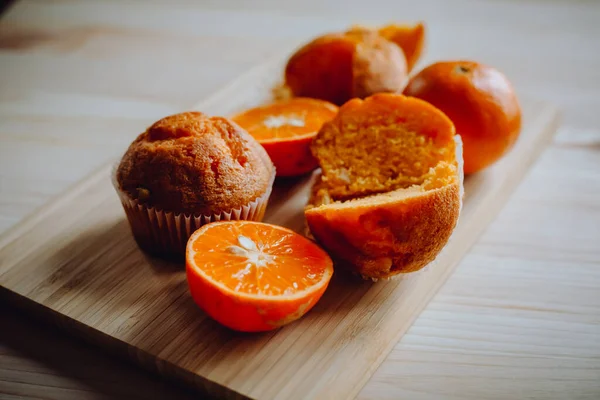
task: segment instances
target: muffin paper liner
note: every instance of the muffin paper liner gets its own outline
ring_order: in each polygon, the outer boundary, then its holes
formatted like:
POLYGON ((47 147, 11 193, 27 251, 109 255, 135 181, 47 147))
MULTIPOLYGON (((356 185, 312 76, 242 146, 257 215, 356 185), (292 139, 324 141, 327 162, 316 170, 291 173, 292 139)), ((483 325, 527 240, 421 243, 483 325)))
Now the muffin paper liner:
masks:
POLYGON ((261 221, 265 213, 275 177, 273 172, 268 189, 260 196, 243 206, 216 214, 198 215, 177 214, 145 205, 130 197, 128 193, 120 189, 117 179, 118 162, 113 168, 112 175, 112 182, 120 199, 131 228, 134 237, 141 248, 150 253, 158 255, 184 256, 187 242, 192 233, 204 225, 212 222, 221 221, 240 220, 261 221))

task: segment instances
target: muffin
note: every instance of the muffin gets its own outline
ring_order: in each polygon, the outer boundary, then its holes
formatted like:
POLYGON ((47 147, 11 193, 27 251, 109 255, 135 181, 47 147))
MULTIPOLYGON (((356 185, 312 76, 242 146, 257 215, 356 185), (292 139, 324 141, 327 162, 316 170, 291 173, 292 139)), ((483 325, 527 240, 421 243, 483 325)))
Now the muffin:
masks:
POLYGON ((275 175, 275 169, 266 152, 247 132, 226 118, 218 117, 209 117, 199 112, 185 112, 163 118, 152 125, 131 144, 114 171, 114 183, 123 205, 136 240, 142 249, 152 254, 168 256, 184 256, 186 241, 192 233, 202 225, 213 221, 237 219, 261 221, 263 217, 275 175))
POLYGON ((298 50, 288 61, 285 71, 285 83, 293 96, 317 98, 340 105, 355 97, 363 98, 378 92, 394 92, 401 91, 407 78, 407 67, 405 55, 400 47, 382 36, 376 31, 360 28, 354 28, 344 33, 328 34, 315 39, 298 50))
POLYGON ((435 259, 449 239, 457 222, 462 204, 462 145, 452 123, 443 113, 424 101, 395 94, 377 94, 364 100, 354 99, 343 105, 335 119, 323 125, 311 147, 322 171, 314 186, 305 214, 310 232, 330 254, 353 272, 370 279, 388 278, 395 275, 419 270, 435 259))

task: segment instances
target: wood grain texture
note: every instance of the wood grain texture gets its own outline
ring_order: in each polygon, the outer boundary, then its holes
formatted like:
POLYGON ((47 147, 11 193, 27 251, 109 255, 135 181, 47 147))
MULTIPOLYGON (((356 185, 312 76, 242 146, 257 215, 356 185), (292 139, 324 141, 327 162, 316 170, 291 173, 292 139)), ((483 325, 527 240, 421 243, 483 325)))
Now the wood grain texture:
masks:
POLYGON ((358 399, 507 399, 525 398, 540 399, 598 399, 600 395, 600 267, 600 173, 599 133, 563 129, 521 184, 499 216, 462 261, 458 269, 391 353, 359 395, 358 399))
MULTIPOLYGON (((556 109, 542 102, 526 101, 523 106, 525 123, 520 140, 510 155, 488 171, 466 180, 464 208, 457 228, 447 247, 425 271, 377 284, 355 280, 342 274, 336 276, 320 303, 303 319, 279 331, 257 335, 242 335, 223 328, 205 316, 194 304, 189 295, 182 266, 171 264, 147 257, 135 245, 109 179, 110 165, 102 168, 45 208, 19 224, 0 238, 0 285, 11 293, 14 303, 24 303, 38 313, 47 315, 96 343, 123 355, 128 354, 145 367, 187 382, 216 397, 287 398, 350 398, 357 394, 377 367, 449 275, 468 249, 501 208, 530 165, 552 137, 558 122, 556 109)), ((277 58, 252 70, 195 108, 214 115, 228 115, 269 100, 281 74, 283 58, 277 58)), ((277 185, 265 220, 302 232, 304 225, 303 208, 308 198, 310 178, 292 184, 289 180, 277 185)))
POLYGON ((79 400, 87 398, 102 399, 164 399, 189 400, 198 397, 190 388, 178 387, 136 366, 130 365, 106 354, 100 354, 97 347, 80 340, 51 324, 24 314, 20 309, 13 307, 6 301, 0 305, 0 342, 2 346, 0 353, 0 368, 2 372, 0 382, 0 399, 20 399, 27 398, 42 399, 79 400), (71 353, 75 362, 65 363, 71 353), (36 337, 43 332, 43 339, 36 337))
MULTIPOLYGON (((496 399, 519 398, 544 399, 596 399, 600 397, 600 245, 600 146, 600 108, 597 43, 600 38, 600 3, 593 0, 371 0, 347 0, 287 2, 276 0, 138 1, 18 0, 0 22, 0 232, 20 222, 22 218, 110 159, 117 156, 142 129, 161 116, 186 108, 269 55, 293 47, 309 37, 355 23, 426 20, 430 34, 422 65, 444 58, 473 58, 501 68, 515 84, 520 93, 550 100, 565 111, 564 124, 552 146, 544 153, 496 219, 359 394, 359 399, 496 399)), ((156 390, 155 378, 117 361, 59 331, 55 333, 20 311, 9 312, 6 301, 7 312, 0 312, 0 398, 86 399, 129 398, 179 399, 176 388, 156 390)))

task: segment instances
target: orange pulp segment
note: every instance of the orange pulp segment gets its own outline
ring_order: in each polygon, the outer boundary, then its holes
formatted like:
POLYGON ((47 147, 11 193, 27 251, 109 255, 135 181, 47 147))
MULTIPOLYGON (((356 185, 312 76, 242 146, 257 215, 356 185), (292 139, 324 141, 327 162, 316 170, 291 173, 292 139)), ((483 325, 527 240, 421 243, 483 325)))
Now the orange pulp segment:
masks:
POLYGON ((306 238, 286 228, 252 221, 227 221, 208 224, 196 231, 189 239, 186 252, 187 278, 192 296, 198 305, 211 317, 229 328, 246 332, 271 330, 298 319, 314 306, 326 289, 333 272, 333 261, 319 246, 306 238))
POLYGON ((299 97, 250 109, 233 117, 233 120, 245 129, 256 139, 260 142, 271 140, 277 140, 291 138, 316 133, 324 123, 332 119, 337 114, 337 106, 328 102, 316 99, 299 97))
POLYGON ((250 109, 237 115, 232 118, 235 122, 250 133, 265 148, 276 168, 277 176, 295 176, 304 174, 311 171, 317 167, 317 163, 310 151, 310 143, 323 124, 332 119, 337 113, 338 107, 331 103, 316 99, 298 97, 250 109))

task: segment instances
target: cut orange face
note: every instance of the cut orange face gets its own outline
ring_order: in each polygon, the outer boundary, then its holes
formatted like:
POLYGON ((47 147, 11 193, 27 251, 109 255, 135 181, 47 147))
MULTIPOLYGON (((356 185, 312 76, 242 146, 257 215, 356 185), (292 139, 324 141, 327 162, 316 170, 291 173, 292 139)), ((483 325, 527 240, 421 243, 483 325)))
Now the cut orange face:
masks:
POLYGON ((335 116, 338 108, 334 104, 324 101, 315 99, 300 97, 250 109, 237 115, 231 119, 248 131, 265 149, 275 165, 277 176, 298 176, 309 172, 317 167, 317 163, 310 151, 310 143, 323 124, 335 116))
POLYGON ((303 236, 283 227, 251 221, 227 221, 207 224, 195 232, 188 241, 186 253, 187 279, 193 299, 208 315, 220 323, 234 330, 249 332, 265 331, 275 329, 300 318, 316 304, 326 289, 333 273, 332 259, 317 245, 303 236))
POLYGON ((381 36, 394 43, 402 49, 406 58, 408 71, 409 73, 420 58, 423 51, 425 40, 425 25, 421 22, 414 25, 397 25, 393 24, 382 27, 378 31, 381 36))

